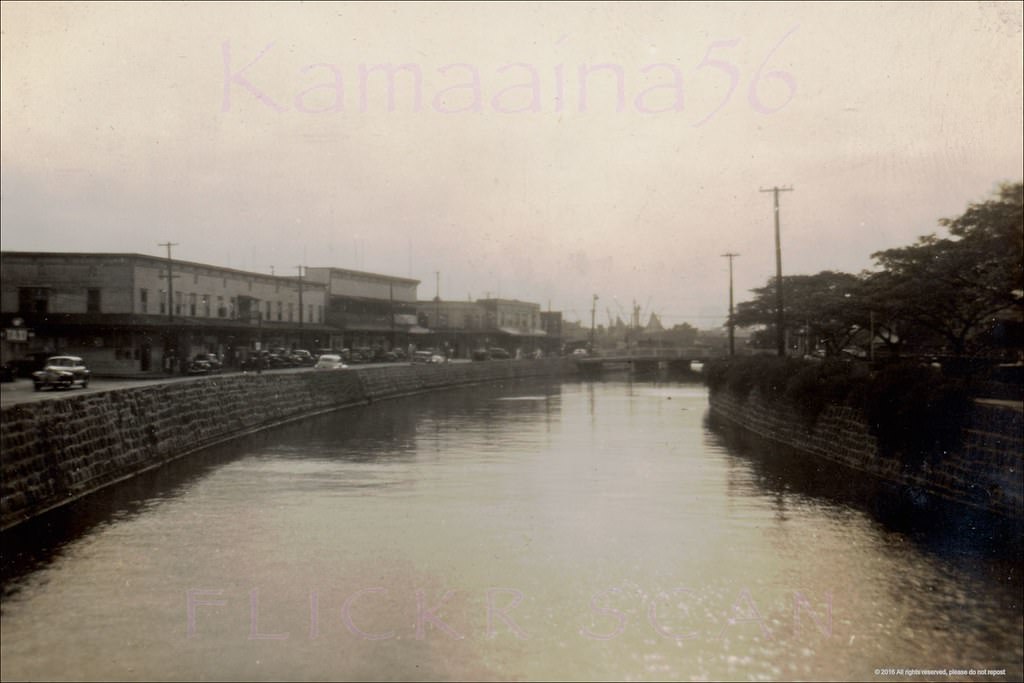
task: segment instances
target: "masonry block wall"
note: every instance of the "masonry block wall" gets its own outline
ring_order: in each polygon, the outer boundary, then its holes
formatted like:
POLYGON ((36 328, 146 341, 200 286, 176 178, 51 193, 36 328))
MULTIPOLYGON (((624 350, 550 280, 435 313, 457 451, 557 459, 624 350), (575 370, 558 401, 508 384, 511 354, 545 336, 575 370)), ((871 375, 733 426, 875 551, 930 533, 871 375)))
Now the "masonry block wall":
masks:
POLYGON ((538 360, 363 368, 345 371, 227 375, 98 393, 70 394, 64 398, 9 406, 0 414, 0 528, 8 528, 42 512, 193 451, 261 429, 351 405, 462 384, 497 381, 539 376, 556 376, 569 369, 562 358, 538 360))
POLYGON ((721 389, 710 394, 711 411, 714 415, 747 430, 795 449, 904 486, 918 487, 936 496, 1014 519, 1020 519, 1024 510, 1024 482, 1021 475, 1024 462, 1024 422, 1021 410, 1010 406, 976 403, 964 435, 964 442, 960 452, 946 454, 937 464, 924 463, 920 468, 906 466, 899 460, 881 455, 876 439, 869 431, 867 421, 859 412, 848 406, 827 406, 812 427, 793 409, 783 404, 763 400, 755 391, 743 400, 721 389))

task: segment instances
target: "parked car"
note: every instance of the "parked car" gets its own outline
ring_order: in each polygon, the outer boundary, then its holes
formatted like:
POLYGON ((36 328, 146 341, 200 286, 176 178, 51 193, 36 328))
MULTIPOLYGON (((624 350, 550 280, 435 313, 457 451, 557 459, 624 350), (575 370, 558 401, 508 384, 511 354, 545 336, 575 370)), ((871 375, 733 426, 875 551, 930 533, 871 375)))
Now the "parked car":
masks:
POLYGON ((510 359, 511 355, 505 349, 498 347, 491 347, 488 351, 490 358, 499 360, 506 359, 510 359))
POLYGON ((37 352, 35 353, 27 354, 9 363, 12 367, 17 377, 31 378, 34 372, 44 369, 47 359, 54 355, 52 352, 37 352))
POLYGON ((0 382, 14 382, 16 378, 16 371, 14 366, 9 363, 0 364, 0 382))
POLYGON ((189 370, 189 374, 206 374, 220 372, 222 368, 222 363, 216 354, 208 353, 198 353, 190 363, 189 370))
POLYGON ((91 374, 82 358, 73 356, 54 356, 47 359, 45 366, 42 370, 33 373, 34 389, 39 392, 43 387, 69 389, 76 385, 87 388, 91 374))
POLYGON ((346 369, 347 367, 340 355, 334 354, 324 354, 319 357, 314 366, 314 369, 319 370, 331 370, 346 369))
POLYGON ((447 362, 446 358, 433 349, 422 349, 414 352, 412 362, 417 363, 438 364, 447 362))
POLYGON ((372 350, 368 347, 359 347, 351 350, 351 363, 367 363, 372 362, 373 356, 372 350))
POLYGON ((281 368, 294 367, 295 363, 288 351, 283 348, 275 348, 270 350, 267 356, 267 368, 281 368))
POLYGON ((471 352, 471 359, 474 361, 485 361, 490 359, 490 355, 487 349, 478 349, 471 352))
POLYGON ((315 366, 316 360, 308 350, 301 349, 297 349, 290 352, 290 357, 296 366, 315 366))

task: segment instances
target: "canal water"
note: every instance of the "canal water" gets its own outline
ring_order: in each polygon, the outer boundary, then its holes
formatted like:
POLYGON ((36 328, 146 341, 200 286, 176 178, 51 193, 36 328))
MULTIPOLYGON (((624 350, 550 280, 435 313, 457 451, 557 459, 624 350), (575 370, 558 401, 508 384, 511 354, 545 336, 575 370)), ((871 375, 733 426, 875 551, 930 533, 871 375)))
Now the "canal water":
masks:
POLYGON ((1020 680, 1022 653, 1020 557, 966 537, 901 528, 880 517, 847 484, 855 478, 708 428, 706 389, 695 383, 622 381, 584 383, 518 383, 467 388, 389 401, 309 419, 191 457, 80 502, 5 537, 0 670, 3 679, 208 680, 1020 680), (911 676, 909 670, 947 672, 911 676))

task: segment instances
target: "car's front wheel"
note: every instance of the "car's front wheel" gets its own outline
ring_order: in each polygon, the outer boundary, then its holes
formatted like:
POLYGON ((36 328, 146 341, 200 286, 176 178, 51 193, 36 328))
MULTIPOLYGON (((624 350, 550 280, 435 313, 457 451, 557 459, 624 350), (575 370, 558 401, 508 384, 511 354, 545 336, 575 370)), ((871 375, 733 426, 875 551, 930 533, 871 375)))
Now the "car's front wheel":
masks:
POLYGON ((34 382, 34 390, 37 391, 41 391, 41 390, 43 386, 40 382, 34 382))
POLYGON ((89 383, 89 379, 87 378, 82 381, 82 387, 83 389, 88 387, 89 383))

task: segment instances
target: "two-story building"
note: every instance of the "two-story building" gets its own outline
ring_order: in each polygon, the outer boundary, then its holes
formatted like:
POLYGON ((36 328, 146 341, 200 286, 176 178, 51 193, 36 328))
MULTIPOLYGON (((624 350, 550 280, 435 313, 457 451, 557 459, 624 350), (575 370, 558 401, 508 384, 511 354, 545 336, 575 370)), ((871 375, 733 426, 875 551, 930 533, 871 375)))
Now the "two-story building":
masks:
POLYGON ((177 371, 199 351, 219 354, 229 366, 238 364, 260 347, 311 348, 327 345, 333 330, 325 324, 326 285, 291 277, 281 277, 191 262, 134 254, 102 253, 0 252, 0 325, 4 329, 3 358, 8 361, 31 353, 72 354, 84 357, 94 373, 134 375, 177 371))
POLYGON ((495 347, 503 348, 514 356, 534 353, 538 350, 546 350, 547 333, 540 326, 540 305, 511 299, 492 298, 473 301, 451 301, 425 300, 418 302, 417 313, 421 326, 431 329, 431 344, 439 348, 448 348, 454 357, 468 358, 473 350, 495 347))
POLYGON ((429 331, 417 325, 416 312, 417 290, 420 280, 332 267, 307 267, 305 280, 325 286, 327 299, 326 323, 336 330, 330 345, 334 348, 378 348, 389 350, 396 347, 405 349, 410 343, 417 344, 429 331))

